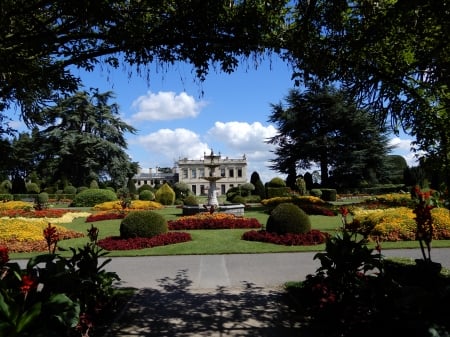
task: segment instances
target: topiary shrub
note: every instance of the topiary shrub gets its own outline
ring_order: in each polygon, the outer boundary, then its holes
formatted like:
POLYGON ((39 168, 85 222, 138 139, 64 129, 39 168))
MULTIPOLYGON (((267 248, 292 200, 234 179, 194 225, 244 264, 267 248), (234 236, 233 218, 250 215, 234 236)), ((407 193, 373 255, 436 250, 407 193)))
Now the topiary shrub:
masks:
POLYGON ((160 214, 152 211, 137 211, 133 212, 130 212, 122 221, 120 225, 120 236, 125 239, 130 238, 142 237, 147 238, 152 237, 156 235, 163 234, 168 232, 168 226, 167 222, 164 217, 160 214))
POLYGON ((40 191, 40 189, 37 183, 27 183, 26 186, 27 193, 32 194, 38 194, 40 191))
POLYGON ((147 184, 144 184, 137 189, 138 194, 139 194, 143 191, 145 190, 149 190, 153 192, 154 191, 153 187, 147 184))
POLYGON ((320 199, 322 195, 322 191, 319 189, 311 189, 310 194, 312 196, 319 197, 320 199))
POLYGON ((153 192, 149 190, 143 190, 143 191, 139 193, 139 200, 151 201, 155 200, 155 196, 153 192))
POLYGON ((164 205, 171 205, 174 203, 175 199, 175 193, 173 189, 166 183, 165 183, 156 191, 155 196, 156 201, 164 205))
POLYGON ((88 189, 81 192, 76 195, 72 205, 76 207, 93 207, 94 205, 109 201, 113 201, 118 200, 116 194, 112 191, 104 189, 88 189))
POLYGON ((76 187, 75 187, 71 185, 68 185, 64 187, 63 192, 65 194, 71 194, 75 195, 77 192, 77 191, 76 187))
POLYGON ((322 194, 321 199, 325 201, 336 201, 337 199, 337 193, 336 189, 321 189, 322 194))
POLYGON ((35 209, 40 210, 47 208, 49 200, 49 196, 48 193, 44 192, 42 192, 38 194, 35 199, 35 209))
POLYGON ((309 216, 301 209, 294 204, 290 203, 281 203, 274 208, 271 213, 267 221, 266 226, 266 231, 275 233, 279 234, 294 233, 308 233, 311 229, 311 224, 309 216))
POLYGON ((12 184, 10 180, 5 180, 0 183, 0 193, 5 194, 9 194, 9 193, 12 189, 12 184))
POLYGON ((184 198, 183 203, 184 205, 189 206, 197 206, 199 203, 197 197, 194 195, 188 195, 188 196, 184 198))
POLYGON ((274 177, 276 178, 272 178, 268 183, 268 187, 286 187, 286 183, 285 182, 282 178, 278 177, 274 177))
POLYGON ((230 202, 233 202, 233 200, 236 196, 240 195, 240 191, 238 187, 232 187, 228 189, 226 193, 226 200, 230 202))
POLYGON ((236 196, 232 199, 232 203, 237 204, 246 204, 246 200, 245 197, 238 195, 236 196))
POLYGON ((88 187, 86 186, 81 186, 77 188, 77 193, 83 192, 84 191, 88 189, 88 187))

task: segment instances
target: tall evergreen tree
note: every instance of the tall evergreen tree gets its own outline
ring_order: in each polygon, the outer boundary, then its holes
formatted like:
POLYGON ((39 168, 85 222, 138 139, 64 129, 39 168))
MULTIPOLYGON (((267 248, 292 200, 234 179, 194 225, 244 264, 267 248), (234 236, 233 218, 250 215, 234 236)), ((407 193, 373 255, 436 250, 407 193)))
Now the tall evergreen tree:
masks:
POLYGON ((53 177, 57 179, 70 181, 74 186, 88 186, 92 180, 103 181, 112 180, 120 187, 126 186, 127 178, 134 173, 135 167, 125 152, 127 145, 124 134, 128 132, 135 133, 135 129, 121 120, 118 116, 120 108, 115 104, 108 105, 108 101, 112 96, 112 92, 100 93, 96 90, 80 92, 59 101, 56 106, 46 109, 45 113, 47 117, 46 124, 50 125, 40 133, 45 140, 46 147, 45 152, 53 154, 52 160, 55 170, 53 177))
POLYGON ((322 185, 327 186, 331 183, 337 186, 343 186, 356 185, 360 182, 369 178, 368 168, 378 171, 382 169, 382 159, 390 149, 385 131, 379 128, 368 112, 360 109, 346 96, 344 91, 328 87, 315 86, 310 90, 303 93, 297 90, 291 90, 286 98, 286 106, 281 103, 272 105, 272 111, 269 121, 275 123, 278 127, 278 134, 268 141, 277 146, 275 152, 276 158, 272 160, 271 168, 283 173, 290 174, 293 166, 299 169, 309 169, 315 164, 320 167, 322 185))
POLYGON ((254 171, 251 176, 250 183, 254 185, 256 187, 255 188, 252 192, 253 195, 258 195, 262 199, 266 198, 265 197, 265 188, 263 182, 262 182, 258 173, 259 172, 254 171))

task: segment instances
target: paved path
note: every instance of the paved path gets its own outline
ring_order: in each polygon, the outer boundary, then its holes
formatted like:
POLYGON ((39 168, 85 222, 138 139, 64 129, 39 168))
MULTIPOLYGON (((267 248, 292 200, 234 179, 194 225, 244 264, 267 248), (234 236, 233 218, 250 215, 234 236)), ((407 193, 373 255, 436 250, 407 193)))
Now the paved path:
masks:
MULTIPOLYGON (((210 255, 153 256, 141 257, 127 257, 113 258, 105 269, 117 272, 125 286, 140 288, 159 288, 163 287, 162 280, 169 278, 175 278, 181 271, 189 281, 191 289, 214 289, 218 287, 240 287, 244 283, 250 283, 260 287, 276 287, 288 281, 296 281, 304 279, 307 274, 314 273, 320 265, 319 261, 313 259, 315 252, 305 253, 250 254, 210 255)), ((402 249, 400 250, 385 250, 381 253, 387 257, 393 256, 414 259, 422 257, 419 249, 402 249)), ((450 270, 450 248, 432 250, 432 259, 450 270)))
MULTIPOLYGON (((113 258, 107 266, 107 270, 116 271, 123 281, 122 285, 139 288, 139 291, 109 330, 105 336, 125 337, 148 336, 168 337, 173 336, 210 336, 214 337, 249 336, 299 336, 300 329, 295 313, 290 310, 281 286, 284 282, 302 280, 308 274, 314 273, 320 263, 312 258, 316 253, 282 253, 276 254, 197 255, 181 256, 113 258)), ((409 250, 387 250, 382 253, 388 257, 421 258, 420 250, 415 249, 409 250)), ((450 249, 433 249, 432 254, 433 261, 439 262, 445 267, 450 269, 450 249)))

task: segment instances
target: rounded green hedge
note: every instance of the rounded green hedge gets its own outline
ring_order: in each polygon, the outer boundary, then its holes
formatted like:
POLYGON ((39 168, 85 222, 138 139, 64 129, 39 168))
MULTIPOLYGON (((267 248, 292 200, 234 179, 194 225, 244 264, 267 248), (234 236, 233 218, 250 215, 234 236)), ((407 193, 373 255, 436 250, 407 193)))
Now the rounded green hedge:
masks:
POLYGON ((173 189, 166 183, 165 183, 156 191, 155 196, 156 201, 162 204, 163 205, 173 205, 175 200, 175 193, 173 189))
POLYGON ((144 190, 139 193, 139 200, 143 200, 150 201, 155 200, 155 196, 153 192, 149 190, 144 190))
POLYGON ((77 207, 92 207, 98 204, 109 201, 113 201, 118 200, 117 195, 113 191, 105 189, 86 189, 76 195, 73 201, 72 206, 77 207))
POLYGON ((189 206, 196 206, 200 203, 195 195, 188 195, 188 196, 184 198, 183 203, 184 205, 189 206))
POLYGON ((151 237, 168 232, 168 226, 167 222, 164 217, 160 214, 153 211, 135 211, 129 213, 122 221, 120 225, 120 237, 125 239, 130 238, 143 237, 147 238, 151 237))
POLYGON ((279 234, 294 233, 298 234, 301 233, 308 233, 311 229, 311 224, 310 217, 301 209, 297 205, 290 203, 281 203, 274 208, 271 213, 267 221, 266 226, 266 231, 275 233, 279 234))

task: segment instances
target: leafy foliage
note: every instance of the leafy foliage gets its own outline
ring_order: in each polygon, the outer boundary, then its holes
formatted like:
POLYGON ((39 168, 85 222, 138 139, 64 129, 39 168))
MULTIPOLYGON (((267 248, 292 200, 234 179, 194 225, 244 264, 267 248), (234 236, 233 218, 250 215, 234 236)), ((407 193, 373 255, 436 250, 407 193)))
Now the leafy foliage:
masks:
POLYGON ((165 233, 168 231, 168 227, 167 222, 164 217, 160 214, 152 211, 133 211, 128 214, 122 221, 120 225, 120 237, 124 239, 133 238, 137 237, 148 238, 152 237, 156 235, 165 233))
POLYGON ((109 190, 105 189, 88 189, 81 192, 76 195, 73 201, 73 206, 78 207, 93 207, 93 206, 104 202, 117 200, 117 197, 115 193, 109 190))
POLYGON ((8 1, 2 3, 1 12, 5 19, 1 23, 0 58, 5 61, 0 65, 0 71, 3 75, 0 88, 0 112, 15 103, 22 108, 22 116, 25 123, 41 122, 47 116, 40 114, 41 106, 59 95, 76 91, 81 83, 72 69, 81 68, 91 72, 99 62, 114 68, 129 65, 129 70, 146 76, 146 66, 154 62, 161 65, 184 61, 193 65, 193 71, 200 80, 204 79, 211 66, 229 74, 238 66, 241 57, 262 56, 266 47, 279 48, 278 32, 284 29, 285 1, 206 1, 200 2, 191 0, 158 2, 149 1, 131 2, 122 0, 94 2, 45 2, 34 0, 8 1))
POLYGON ((269 217, 267 221, 266 228, 267 231, 279 234, 296 233, 308 233, 311 229, 311 222, 309 217, 304 211, 294 204, 290 203, 281 203, 272 210, 269 217))
POLYGON ((173 204, 175 200, 175 193, 173 189, 166 183, 165 183, 156 191, 155 196, 156 201, 164 205, 173 205, 173 204))
POLYGON ((28 261, 26 268, 21 269, 18 263, 8 263, 8 251, 4 246, 0 246, 0 268, 1 272, 0 283, 0 315, 2 319, 0 326, 0 335, 5 336, 68 336, 76 333, 87 336, 97 328, 99 317, 106 311, 110 310, 113 305, 117 292, 113 283, 120 280, 116 273, 104 271, 104 267, 110 260, 104 258, 106 253, 97 247, 96 240, 99 231, 93 227, 87 232, 92 242, 77 250, 71 248, 73 256, 67 259, 50 252, 52 244, 56 244, 59 238, 56 234, 55 228, 49 225, 44 232, 45 238, 48 244, 49 253, 36 256, 28 261))
POLYGON ((389 150, 386 133, 383 129, 378 126, 367 110, 358 109, 356 105, 347 95, 344 91, 325 86, 315 86, 306 91, 291 90, 287 96, 285 105, 281 103, 272 105, 272 112, 269 120, 278 126, 279 133, 270 139, 268 143, 276 145, 275 155, 271 167, 280 172, 288 174, 298 169, 309 169, 313 163, 320 166, 322 186, 331 186, 331 182, 336 186, 354 186, 363 180, 375 182, 376 176, 382 177, 383 159, 389 150))

